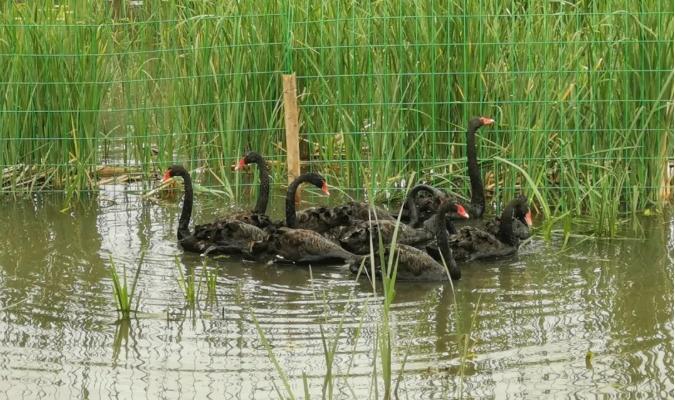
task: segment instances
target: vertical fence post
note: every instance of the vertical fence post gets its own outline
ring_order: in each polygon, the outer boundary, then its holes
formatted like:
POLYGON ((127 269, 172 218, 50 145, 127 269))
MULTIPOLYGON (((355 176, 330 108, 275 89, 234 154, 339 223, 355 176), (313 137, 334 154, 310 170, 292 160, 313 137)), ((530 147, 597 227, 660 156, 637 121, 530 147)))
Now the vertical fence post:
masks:
MULTIPOLYGON (((288 174, 288 182, 291 183, 296 177, 300 175, 299 133, 299 121, 298 123, 299 112, 297 102, 297 96, 296 75, 294 74, 285 74, 282 76, 283 84, 283 97, 285 120, 285 128, 288 174)), ((300 202, 300 189, 296 193, 296 202, 300 202)))

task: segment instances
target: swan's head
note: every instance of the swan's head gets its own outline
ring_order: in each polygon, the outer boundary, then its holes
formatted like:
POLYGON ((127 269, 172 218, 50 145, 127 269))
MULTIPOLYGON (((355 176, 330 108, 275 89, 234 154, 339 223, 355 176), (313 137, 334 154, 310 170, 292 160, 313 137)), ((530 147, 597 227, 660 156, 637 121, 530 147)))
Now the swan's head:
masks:
POLYGON ((459 204, 455 204, 455 212, 461 217, 465 219, 469 219, 470 217, 468 213, 463 206, 459 204))
POLYGON ((437 212, 443 215, 449 214, 450 213, 455 214, 460 217, 465 219, 469 219, 470 217, 469 213, 466 210, 460 203, 458 203, 456 199, 452 197, 448 197, 443 199, 440 204, 437 212))
POLYGON ((531 212, 529 208, 529 201, 527 197, 521 194, 515 200, 514 213, 514 217, 530 227, 532 226, 531 212))
POLYGON ((243 158, 239 160, 235 166, 235 170, 239 170, 243 169, 246 165, 259 162, 262 158, 261 155, 253 151, 248 151, 243 158))
POLYGON ((166 181, 170 179, 175 176, 183 176, 188 174, 187 170, 181 165, 172 165, 171 167, 167 168, 163 176, 163 181, 166 181))
POLYGON ((490 125, 494 123, 494 119, 487 117, 473 117, 469 122, 469 129, 470 129, 474 130, 486 125, 490 125))
POLYGON ((323 193, 329 196, 330 194, 326 180, 319 173, 311 172, 304 175, 306 179, 304 181, 312 184, 318 188, 320 188, 323 193))

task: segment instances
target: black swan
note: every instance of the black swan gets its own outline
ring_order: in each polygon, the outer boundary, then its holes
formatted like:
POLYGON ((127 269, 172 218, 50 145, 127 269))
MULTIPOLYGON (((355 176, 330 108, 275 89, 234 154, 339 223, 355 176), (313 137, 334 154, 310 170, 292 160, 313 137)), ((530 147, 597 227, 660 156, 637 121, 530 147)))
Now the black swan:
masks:
POLYGON ((259 173, 260 189, 254 210, 251 212, 258 214, 266 214, 268 204, 270 188, 270 177, 269 168, 265 160, 260 154, 253 151, 248 151, 242 159, 239 160, 235 167, 236 171, 244 169, 246 165, 254 163, 257 165, 259 173))
POLYGON ((227 218, 229 219, 236 219, 256 226, 260 228, 267 228, 273 225, 270 219, 266 214, 269 200, 270 188, 270 176, 269 167, 263 156, 258 153, 253 151, 248 151, 243 158, 239 160, 235 167, 235 171, 243 170, 246 165, 253 164, 257 165, 259 173, 259 191, 255 207, 251 212, 239 212, 227 218))
MULTIPOLYGON (((361 233, 366 233, 363 229, 367 224, 364 222, 369 220, 392 221, 385 224, 389 227, 395 226, 395 222, 398 216, 383 208, 372 205, 366 202, 357 202, 353 201, 342 205, 336 206, 333 209, 334 214, 348 220, 341 219, 340 224, 322 233, 326 237, 335 242, 340 243, 340 239, 361 229, 361 233)), ((420 219, 416 208, 410 206, 415 203, 410 200, 421 191, 428 191, 432 193, 444 194, 439 190, 427 185, 417 185, 411 189, 406 198, 406 206, 411 208, 412 212, 407 212, 407 223, 412 226, 411 221, 417 224, 420 219)), ((394 230, 388 229, 392 232, 394 230)))
MULTIPOLYGON (((423 246, 434 239, 436 228, 430 220, 421 221, 415 205, 418 191, 431 191, 439 205, 448 200, 444 194, 439 190, 427 185, 420 184, 413 187, 407 195, 406 201, 409 211, 410 220, 408 225, 401 223, 398 228, 397 243, 413 246, 423 246)), ((345 231, 340 239, 340 244, 345 248, 357 254, 364 254, 370 252, 370 243, 369 239, 372 234, 375 239, 380 238, 385 245, 392 242, 397 223, 395 220, 374 220, 369 221, 358 221, 345 231)), ((441 218, 446 219, 447 213, 451 212, 463 218, 469 217, 462 206, 451 201, 452 206, 446 211, 441 214, 437 205, 435 214, 431 219, 441 218)))
MULTIPOLYGON (((412 188, 411 192, 415 191, 413 204, 408 201, 412 193, 408 194, 401 213, 401 221, 407 224, 412 225, 422 222, 431 217, 438 209, 441 199, 446 197, 446 192, 429 185, 420 184, 412 188), (417 191, 414 190, 418 187, 417 191)), ((396 219, 396 214, 392 216, 396 219)))
MULTIPOLYGON (((514 236, 521 240, 528 239, 531 235, 530 227, 532 225, 531 213, 528 206, 528 210, 524 216, 519 211, 516 218, 512 220, 512 228, 511 230, 514 236)), ((501 217, 497 217, 492 220, 487 222, 485 226, 485 229, 492 234, 497 236, 501 228, 501 217)), ((528 204, 528 198, 521 194, 512 200, 522 206, 528 204)), ((502 233, 502 237, 509 237, 507 236, 502 233)))
MULTIPOLYGON (((233 221, 240 221, 268 231, 274 228, 274 224, 266 214, 269 199, 270 187, 270 179, 269 168, 264 158, 256 152, 250 151, 243 158, 239 160, 234 169, 239 171, 249 164, 254 163, 258 166, 260 186, 258 196, 255 207, 252 211, 245 211, 239 212, 219 218, 215 223, 221 225, 233 221)), ((214 228, 213 224, 195 225, 195 236, 200 237, 204 235, 204 232, 209 232, 214 228)))
MULTIPOLYGON (((468 207, 471 218, 480 219, 485 211, 485 196, 483 186, 483 182, 478 165, 478 159, 476 153, 476 131, 486 125, 490 125, 495 122, 492 118, 482 117, 474 117, 469 122, 469 126, 466 132, 466 153, 467 167, 469 175, 469 181, 471 185, 471 202, 468 207)), ((427 190, 419 192, 421 195, 415 199, 415 206, 418 211, 420 220, 423 221, 435 213, 439 204, 438 200, 440 196, 427 190), (432 194, 430 196, 424 193, 432 194)), ((450 215, 448 219, 456 219, 456 216, 450 215)), ((448 222, 448 228, 452 226, 452 222, 448 222)), ((410 213, 410 207, 407 207, 407 212, 410 213)), ((433 188, 436 192, 441 190, 433 188)))
POLYGON ((353 220, 367 220, 371 218, 374 219, 376 218, 380 220, 396 220, 397 217, 392 215, 390 211, 380 207, 372 205, 367 202, 358 202, 352 201, 342 205, 334 207, 334 210, 345 214, 353 220))
MULTIPOLYGON (((340 244, 346 249, 357 254, 367 254, 370 250, 370 242, 369 238, 372 236, 376 245, 381 238, 383 244, 389 244, 393 239, 396 231, 397 221, 385 220, 361 221, 347 230, 340 239, 340 244)), ((416 229, 402 223, 398 224, 397 239, 397 243, 415 246, 422 245, 432 240, 435 236, 430 232, 423 229, 416 229)))
MULTIPOLYGON (((484 188, 481 173, 478 165, 475 135, 477 130, 483 126, 493 124, 494 120, 487 117, 474 117, 469 122, 466 134, 466 142, 467 166, 471 190, 471 200, 467 208, 472 219, 479 219, 483 216, 485 209, 485 199, 484 188)), ((444 193, 438 189, 427 186, 419 191, 424 196, 418 196, 415 200, 419 221, 423 221, 433 215, 438 203, 437 199, 442 197, 444 193)), ((529 225, 524 223, 524 219, 514 219, 510 226, 516 236, 523 241, 531 236, 529 225)), ((482 229, 497 237, 505 237, 496 235, 500 230, 500 219, 496 218, 487 222, 482 229)), ((454 236, 457 232, 452 221, 458 218, 453 214, 446 216, 446 226, 450 234, 454 236)), ((522 195, 517 198, 527 203, 527 199, 522 195)))
MULTIPOLYGON (((433 219, 433 226, 427 226, 433 230, 438 248, 443 256, 444 265, 437 261, 424 251, 408 245, 402 244, 395 245, 396 258, 398 261, 396 276, 396 280, 417 281, 447 281, 449 275, 452 280, 459 280, 461 277, 461 270, 457 265, 453 257, 452 251, 449 246, 447 230, 445 226, 445 215, 452 210, 457 210, 457 207, 462 207, 448 199, 444 199, 438 209, 433 219)), ((385 260, 388 260, 390 248, 388 245, 384 250, 385 260)), ((352 266, 352 272, 357 272, 359 268, 352 266)), ((381 263, 377 262, 379 258, 376 254, 376 262, 380 265, 379 269, 381 270, 381 263)))
POLYGON ((475 132, 483 126, 493 124, 495 120, 485 117, 474 117, 469 122, 466 134, 466 146, 467 166, 471 189, 471 200, 468 208, 471 216, 476 219, 480 219, 485 211, 485 202, 484 189, 480 169, 478 165, 475 132))
POLYGON ((324 193, 329 194, 325 179, 319 174, 310 172, 301 175, 294 180, 289 186, 286 198, 286 226, 278 228, 272 235, 275 252, 285 260, 297 263, 308 263, 341 260, 355 266, 361 262, 361 257, 351 253, 340 246, 312 230, 298 228, 298 221, 296 217, 295 196, 298 186, 302 183, 307 182, 321 188, 324 193))
MULTIPOLYGON (((423 225, 431 217, 438 214, 439 207, 447 196, 443 191, 432 186, 424 184, 419 184, 412 187, 406 198, 406 206, 409 218, 408 224, 413 227, 417 228, 423 225), (428 193, 428 196, 418 196, 422 193, 428 193)), ((450 215, 456 215, 460 218, 470 218, 465 210, 461 205, 457 204, 455 208, 447 213, 442 214, 445 217, 450 217, 450 215)))
POLYGON ((300 211, 296 213, 295 224, 298 228, 311 230, 320 233, 325 233, 332 229, 345 225, 350 222, 350 218, 344 211, 331 207, 319 206, 317 207, 311 207, 300 211))
POLYGON ((193 234, 190 230, 189 225, 191 217, 193 204, 193 188, 189 172, 182 165, 173 165, 167 169, 163 177, 164 181, 176 176, 182 177, 184 186, 184 198, 177 231, 177 238, 180 245, 184 250, 199 253, 222 254, 252 254, 257 245, 263 247, 269 235, 257 227, 235 220, 224 220, 209 224, 203 224, 199 234, 193 234))
MULTIPOLYGON (((368 225, 365 221, 373 220, 388 221, 392 223, 384 223, 389 227, 393 227, 398 216, 385 209, 370 204, 366 202, 350 202, 333 208, 333 212, 337 215, 348 218, 345 222, 340 220, 341 224, 321 233, 326 237, 339 244, 342 238, 353 234, 358 231, 363 234, 367 233, 363 228, 368 225)), ((442 192, 430 186, 424 185, 417 185, 411 189, 406 198, 406 206, 411 207, 412 204, 411 199, 423 190, 432 192, 435 191, 442 194, 442 192)), ((420 219, 417 213, 417 209, 413 207, 411 212, 407 213, 408 224, 412 226, 411 221, 417 224, 420 219)), ((365 246, 361 246, 361 251, 365 251, 365 246)), ((394 230, 388 229, 392 232, 394 230)))
MULTIPOLYGON (((465 226, 459 229, 458 234, 450 236, 449 242, 454 254, 455 260, 460 261, 493 258, 510 255, 516 253, 521 240, 513 226, 517 222, 531 227, 531 216, 527 198, 521 195, 507 204, 501 215, 499 225, 494 228, 492 232, 471 226, 465 226)), ((433 249, 428 249, 432 254, 437 256, 438 251, 434 254, 433 249)))
MULTIPOLYGON (((477 130, 486 125, 490 125, 494 123, 493 119, 485 117, 474 117, 469 122, 466 134, 466 151, 468 172, 471 189, 471 200, 468 208, 469 213, 473 219, 480 219, 484 213, 485 207, 485 200, 482 179, 477 159, 477 152, 475 140, 475 134, 477 130)), ((442 198, 441 193, 445 194, 438 189, 429 186, 429 190, 421 190, 415 200, 415 204, 421 222, 435 214, 438 204, 438 199, 442 198)), ((406 206, 406 213, 410 213, 410 207, 406 206)), ((449 216, 451 220, 454 217, 449 216)))
MULTIPOLYGON (((333 207, 316 206, 292 213, 293 226, 296 228, 310 230, 320 233, 324 233, 332 228, 343 225, 349 222, 349 217, 345 212, 338 210, 333 207)), ((300 184, 304 182, 314 182, 308 181, 302 181, 298 179, 294 180, 289 186, 288 191, 295 193, 300 184)), ((320 187, 326 195, 330 195, 325 179, 320 187)), ((288 199, 286 199, 286 205, 288 211, 288 199)), ((287 213, 287 227, 289 217, 287 213)), ((304 175, 309 176, 312 173, 304 175)), ((310 179, 316 179, 316 176, 310 179)), ((320 176, 318 174, 313 175, 320 176)))
MULTIPOLYGON (((495 120, 485 117, 476 117, 470 120, 466 135, 466 142, 467 166, 471 189, 471 199, 469 207, 469 212, 472 218, 480 219, 485 211, 485 196, 481 173, 478 165, 475 133, 480 127, 493 124, 495 120)), ((526 224, 520 219, 516 219, 510 226, 514 233, 520 239, 525 239, 530 238, 531 234, 529 229, 530 225, 526 224)), ((501 219, 497 218, 487 223, 486 230, 496 235, 499 230, 500 220, 501 219)), ((517 198, 526 203, 527 199, 522 195, 517 198)))
MULTIPOLYGON (((472 219, 480 219, 484 213, 485 207, 485 203, 484 190, 480 170, 478 165, 475 138, 475 132, 483 126, 493 124, 495 120, 485 117, 474 117, 469 122, 466 134, 466 148, 468 171, 471 189, 471 200, 468 208, 468 212, 472 219)), ((438 189, 426 185, 419 193, 421 194, 415 198, 415 206, 419 215, 420 222, 425 220, 435 214, 440 199, 445 196, 445 193, 438 189)), ((448 215, 448 220, 457 219, 452 215, 448 215)), ((449 229, 453 226, 450 220, 447 225, 449 229)), ((407 206, 407 211, 410 212, 411 207, 407 206)))

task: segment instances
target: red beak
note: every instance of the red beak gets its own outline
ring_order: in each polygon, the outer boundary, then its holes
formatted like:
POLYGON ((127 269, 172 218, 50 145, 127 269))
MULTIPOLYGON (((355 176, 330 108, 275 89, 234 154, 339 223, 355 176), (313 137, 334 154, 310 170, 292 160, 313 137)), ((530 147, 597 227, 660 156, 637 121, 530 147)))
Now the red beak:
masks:
POLYGON ((162 181, 165 182, 170 179, 171 179, 171 172, 172 171, 168 170, 164 173, 162 181))
POLYGON ((235 167, 235 171, 242 170, 246 165, 245 159, 242 159, 238 161, 235 167))
POLYGON ((458 215, 466 219, 469 219, 470 217, 464 207, 458 204, 457 206, 456 204, 457 211, 456 211, 458 215))
POLYGON ((328 189, 327 183, 324 181, 321 189, 323 193, 324 193, 329 196, 330 196, 330 193, 328 189))
POLYGON ((481 117, 480 119, 483 125, 490 125, 494 123, 495 122, 494 119, 493 119, 486 117, 481 117))
POLYGON ((525 216, 525 220, 528 227, 531 227, 532 225, 531 213, 532 212, 528 211, 525 216))

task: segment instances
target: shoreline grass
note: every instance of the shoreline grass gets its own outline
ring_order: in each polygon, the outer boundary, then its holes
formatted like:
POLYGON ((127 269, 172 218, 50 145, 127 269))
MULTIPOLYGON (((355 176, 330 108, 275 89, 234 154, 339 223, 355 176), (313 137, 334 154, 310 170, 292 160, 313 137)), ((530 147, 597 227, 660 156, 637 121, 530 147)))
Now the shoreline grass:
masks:
POLYGON ((190 169, 203 168, 212 185, 242 197, 242 176, 231 173, 229 166, 249 148, 268 156, 278 183, 284 180, 284 141, 280 73, 291 70, 298 75, 302 132, 308 156, 304 168, 321 170, 335 186, 364 195, 371 187, 376 199, 388 200, 402 189, 397 183, 414 171, 423 179, 467 198, 468 189, 464 158, 464 128, 471 115, 491 115, 498 123, 478 136, 479 155, 489 194, 497 207, 521 189, 532 195, 535 187, 527 185, 518 167, 531 177, 538 192, 536 208, 551 207, 550 216, 591 216, 599 220, 594 230, 604 235, 614 234, 617 214, 657 207, 672 201, 672 177, 668 172, 673 150, 673 3, 656 0, 637 2, 507 4, 500 2, 380 2, 359 4, 343 0, 312 7, 307 0, 238 3, 204 2, 181 3, 147 0, 135 8, 123 1, 118 14, 105 1, 94 5, 70 0, 40 3, 8 3, 0 6, 0 30, 6 39, 0 43, 0 65, 6 73, 0 100, 0 166, 3 192, 63 190, 71 200, 97 186, 97 168, 102 165, 139 168, 138 175, 144 182, 178 159, 190 169))

